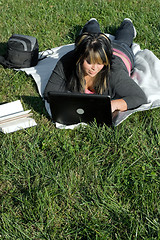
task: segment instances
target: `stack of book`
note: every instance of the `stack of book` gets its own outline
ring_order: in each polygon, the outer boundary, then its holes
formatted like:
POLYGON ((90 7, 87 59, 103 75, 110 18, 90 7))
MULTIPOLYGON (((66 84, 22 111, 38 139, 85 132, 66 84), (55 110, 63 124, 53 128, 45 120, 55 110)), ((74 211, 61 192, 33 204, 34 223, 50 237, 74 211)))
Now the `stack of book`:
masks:
POLYGON ((25 111, 24 110, 20 100, 18 100, 13 102, 7 103, 0 105, 0 131, 4 133, 8 133, 15 132, 15 131, 23 129, 37 125, 34 119, 30 117, 32 116, 31 110, 25 111))

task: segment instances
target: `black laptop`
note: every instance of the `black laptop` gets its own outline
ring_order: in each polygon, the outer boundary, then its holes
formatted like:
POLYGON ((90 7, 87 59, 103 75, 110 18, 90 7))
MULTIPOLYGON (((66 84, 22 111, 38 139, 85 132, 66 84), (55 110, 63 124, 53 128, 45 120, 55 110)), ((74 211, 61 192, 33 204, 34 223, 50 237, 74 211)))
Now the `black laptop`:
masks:
POLYGON ((75 124, 82 122, 86 123, 90 123, 94 121, 99 125, 105 124, 109 126, 112 126, 115 119, 115 116, 113 120, 113 118, 111 110, 111 103, 110 96, 94 94, 71 93, 54 92, 49 92, 48 97, 49 95, 49 102, 51 111, 52 119, 55 123, 56 122, 66 125, 70 125, 75 124))

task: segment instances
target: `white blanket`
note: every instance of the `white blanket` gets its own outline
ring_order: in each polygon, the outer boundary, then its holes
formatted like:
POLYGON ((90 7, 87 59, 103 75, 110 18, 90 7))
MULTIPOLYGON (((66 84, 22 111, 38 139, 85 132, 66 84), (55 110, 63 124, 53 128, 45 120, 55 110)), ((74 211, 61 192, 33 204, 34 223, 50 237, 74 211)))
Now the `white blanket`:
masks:
MULTIPOLYGON (((132 77, 134 81, 136 81, 138 85, 142 88, 146 95, 148 100, 148 104, 145 104, 134 110, 129 110, 125 112, 120 112, 114 126, 119 125, 123 121, 129 116, 134 113, 140 111, 148 110, 153 108, 160 107, 160 60, 150 51, 146 49, 141 51, 139 44, 134 43, 132 48, 135 55, 135 69, 134 73, 132 77)), ((32 76, 35 81, 37 85, 40 96, 43 96, 44 89, 55 66, 58 60, 66 53, 74 48, 74 44, 66 45, 54 48, 50 50, 44 51, 42 56, 48 56, 42 60, 34 67, 22 69, 21 70, 26 72, 27 74, 32 76)), ((72 129, 78 125, 66 126, 57 123, 55 127, 62 128, 68 128, 72 129)), ((49 104, 45 101, 45 105, 48 112, 50 114, 49 104)), ((109 35, 110 38, 113 38, 113 36, 109 35)), ((39 56, 41 57, 42 52, 39 56)))

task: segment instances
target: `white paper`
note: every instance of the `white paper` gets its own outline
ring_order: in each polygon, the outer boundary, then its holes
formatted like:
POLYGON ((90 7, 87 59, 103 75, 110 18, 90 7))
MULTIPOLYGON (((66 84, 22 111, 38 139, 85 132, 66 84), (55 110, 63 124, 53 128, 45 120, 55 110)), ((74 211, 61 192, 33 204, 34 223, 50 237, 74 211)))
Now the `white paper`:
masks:
POLYGON ((20 101, 21 100, 16 100, 18 101, 15 101, 7 103, 0 105, 0 117, 3 117, 7 115, 23 111, 23 107, 20 101))

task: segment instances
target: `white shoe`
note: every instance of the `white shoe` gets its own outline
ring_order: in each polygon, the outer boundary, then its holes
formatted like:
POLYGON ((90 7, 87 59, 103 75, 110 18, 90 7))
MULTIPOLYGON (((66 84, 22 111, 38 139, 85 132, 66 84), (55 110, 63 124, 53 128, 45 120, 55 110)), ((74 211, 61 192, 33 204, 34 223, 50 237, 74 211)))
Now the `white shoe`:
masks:
MULTIPOLYGON (((134 38, 136 38, 137 33, 135 28, 133 24, 134 34, 134 38)), ((131 21, 129 22, 133 23, 131 19, 130 18, 126 18, 122 21, 131 21)))

